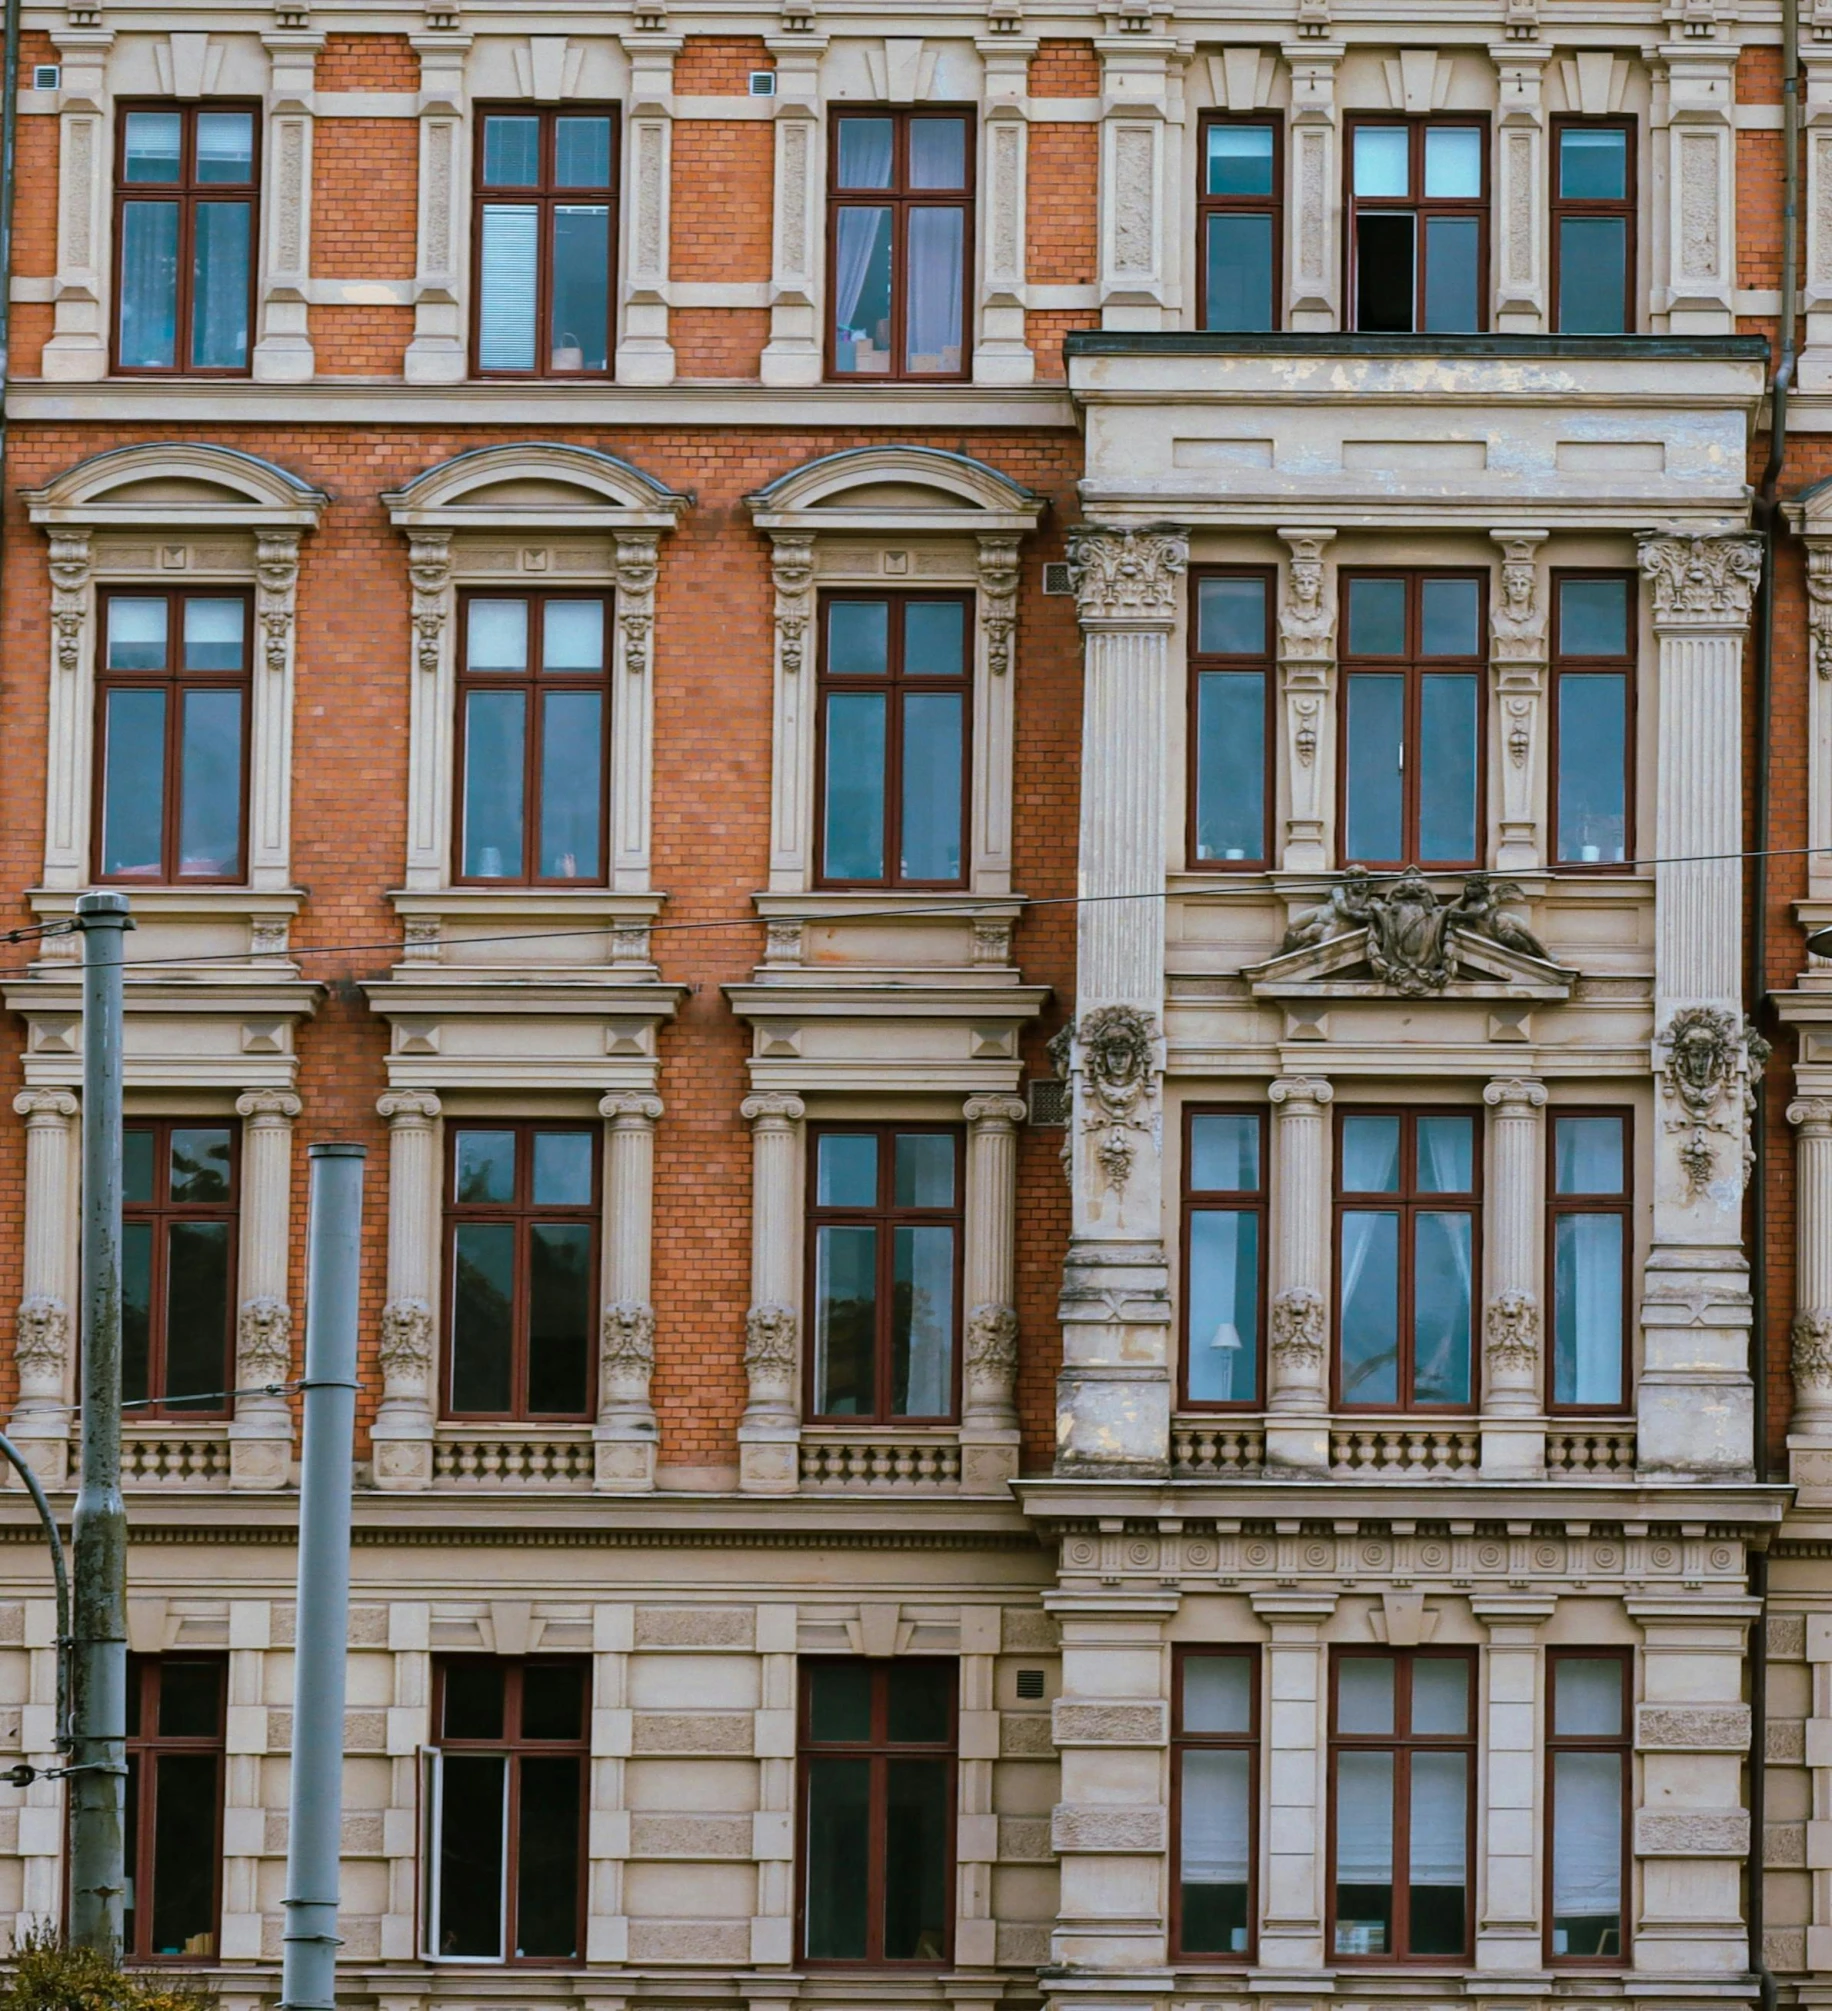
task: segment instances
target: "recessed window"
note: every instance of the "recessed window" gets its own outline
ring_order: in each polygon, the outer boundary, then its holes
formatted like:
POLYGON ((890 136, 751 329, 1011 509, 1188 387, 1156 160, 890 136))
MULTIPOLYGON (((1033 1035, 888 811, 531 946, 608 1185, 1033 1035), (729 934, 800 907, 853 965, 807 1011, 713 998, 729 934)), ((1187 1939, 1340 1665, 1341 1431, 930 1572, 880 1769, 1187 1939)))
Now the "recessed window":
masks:
POLYGON ((1635 581, 1626 573, 1558 572, 1553 575, 1554 621, 1553 678, 1553 818, 1559 866, 1618 868, 1628 859, 1631 840, 1635 581))
POLYGON ((1633 120, 1554 120, 1552 213, 1554 318, 1558 333, 1617 334, 1634 330, 1635 126, 1633 120))
POLYGON ((234 374, 249 370, 260 113, 254 106, 144 104, 121 106, 117 118, 115 367, 123 373, 234 374))
POLYGON ((222 1872, 222 1818, 224 1795, 226 1664, 221 1656, 131 1656, 127 1670, 123 1926, 123 1953, 135 1961, 210 1962, 217 1956, 222 1872))
POLYGON ((1265 1115, 1259 1110, 1191 1110, 1186 1117, 1185 1151, 1183 1399, 1194 1405, 1258 1404, 1261 1389, 1262 1309, 1266 1246, 1265 1115))
POLYGON ((1589 1963, 1619 1964, 1625 1957, 1631 1745, 1630 1655, 1622 1651, 1555 1649, 1548 1654, 1547 1784, 1550 1807, 1546 1959, 1557 1965, 1589 1963))
POLYGON ((1181 1956, 1249 1958, 1256 1915, 1254 1867, 1256 1833, 1258 1714, 1257 1656, 1251 1651, 1213 1651, 1191 1647, 1177 1651, 1172 1760, 1177 1869, 1174 1928, 1175 1949, 1181 1956))
POLYGON ((224 1416, 230 1408, 239 1167, 238 1134, 232 1126, 189 1120, 129 1121, 122 1135, 123 1210, 121 1280, 122 1394, 140 1416, 224 1416))
POLYGON ((1554 1286, 1550 1404, 1554 1409, 1619 1410, 1627 1401, 1631 1234, 1631 1121, 1625 1112, 1570 1112, 1554 1111, 1551 1124, 1551 1274, 1554 1286))
POLYGON ((570 376, 609 374, 614 339, 612 305, 617 119, 610 107, 569 106, 565 111, 490 107, 479 114, 476 162, 474 350, 479 375, 570 376))
POLYGON ((1474 332, 1485 325, 1488 206, 1486 123, 1467 120, 1352 121, 1349 128, 1351 219, 1350 267, 1355 329, 1361 332, 1474 332))
POLYGON ((1272 575, 1267 571, 1199 571, 1192 584, 1191 690, 1191 861, 1205 865, 1263 867, 1270 862, 1270 781, 1271 705, 1274 686, 1271 627, 1272 575))
POLYGON ((1219 332, 1257 332, 1275 329, 1279 322, 1280 241, 1282 216, 1278 121, 1270 119, 1237 119, 1208 114, 1201 129, 1201 177, 1198 194, 1199 262, 1203 328, 1219 332))

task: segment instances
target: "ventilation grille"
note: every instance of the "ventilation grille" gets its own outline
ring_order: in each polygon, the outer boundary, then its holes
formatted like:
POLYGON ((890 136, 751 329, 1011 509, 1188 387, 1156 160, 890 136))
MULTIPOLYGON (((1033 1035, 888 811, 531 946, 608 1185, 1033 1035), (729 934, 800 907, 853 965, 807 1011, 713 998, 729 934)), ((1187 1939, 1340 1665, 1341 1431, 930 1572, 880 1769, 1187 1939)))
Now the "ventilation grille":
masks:
POLYGON ((1040 1077, 1027 1080, 1028 1121, 1032 1126, 1066 1128, 1070 1120, 1071 1098, 1070 1085, 1054 1078, 1040 1077))
POLYGON ((776 93, 776 76, 774 71, 751 71, 748 76, 748 92, 751 97, 773 97, 776 93))
POLYGON ((1042 1699, 1046 1694, 1045 1671, 1037 1668, 1022 1668, 1016 1671, 1016 1695, 1020 1700, 1033 1701, 1042 1699))
POLYGON ((44 91, 55 91, 61 88, 61 69, 59 65, 34 65, 33 76, 33 89, 44 91))
POLYGON ((1074 591, 1071 567, 1067 561, 1046 561, 1043 567, 1043 593, 1047 596, 1072 596, 1074 591))

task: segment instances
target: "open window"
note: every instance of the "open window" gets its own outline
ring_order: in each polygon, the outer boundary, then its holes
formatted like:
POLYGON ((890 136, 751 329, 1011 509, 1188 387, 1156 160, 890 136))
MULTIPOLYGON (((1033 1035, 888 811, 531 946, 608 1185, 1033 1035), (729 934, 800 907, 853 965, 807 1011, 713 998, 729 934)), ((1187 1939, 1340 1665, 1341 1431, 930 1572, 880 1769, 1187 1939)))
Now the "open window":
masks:
POLYGON ((1482 330, 1486 320, 1489 199, 1486 121, 1450 118, 1358 120, 1349 124, 1350 270, 1355 330, 1365 333, 1394 332, 1464 333, 1482 330))

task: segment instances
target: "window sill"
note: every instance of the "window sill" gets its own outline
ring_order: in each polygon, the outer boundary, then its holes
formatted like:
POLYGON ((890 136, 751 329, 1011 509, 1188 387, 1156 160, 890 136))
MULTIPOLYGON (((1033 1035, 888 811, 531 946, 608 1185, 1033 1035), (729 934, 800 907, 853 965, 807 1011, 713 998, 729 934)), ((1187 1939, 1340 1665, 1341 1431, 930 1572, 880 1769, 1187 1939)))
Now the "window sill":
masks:
POLYGON ((654 973, 649 931, 665 902, 662 894, 618 892, 604 887, 454 887, 427 891, 393 890, 388 897, 401 921, 404 940, 396 970, 418 972, 432 967, 529 974, 531 968, 569 973, 606 967, 635 976, 654 973), (533 926, 550 920, 558 932, 550 937, 535 936, 533 926))

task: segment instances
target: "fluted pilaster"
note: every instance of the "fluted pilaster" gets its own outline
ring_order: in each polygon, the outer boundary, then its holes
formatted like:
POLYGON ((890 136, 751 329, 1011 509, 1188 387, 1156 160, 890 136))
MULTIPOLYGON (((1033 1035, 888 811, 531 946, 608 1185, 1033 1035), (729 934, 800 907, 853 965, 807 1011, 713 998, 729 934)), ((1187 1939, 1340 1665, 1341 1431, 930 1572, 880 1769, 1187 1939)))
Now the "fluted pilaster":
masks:
POLYGON ((1547 1091, 1542 1082, 1527 1077, 1492 1080, 1483 1091, 1490 1115, 1491 1183, 1485 1216, 1489 1294, 1481 1317, 1483 1473, 1499 1477, 1526 1477, 1544 1470, 1544 1429, 1541 1423, 1544 1328, 1540 1283, 1544 1204, 1541 1134, 1547 1091))
POLYGON ((651 1273, 654 1131, 664 1111, 661 1099, 648 1093, 606 1095, 598 1107, 606 1122, 604 1200, 604 1305, 602 1313, 598 1415, 595 1431, 595 1487, 606 1492, 643 1492, 653 1488, 658 1436, 650 1389, 654 1363, 655 1314, 651 1300, 651 1273))
POLYGON ((22 1265, 22 1297, 16 1318, 15 1348, 18 1394, 7 1429, 47 1485, 64 1484, 73 1409, 71 1398, 72 1344, 75 1327, 77 1240, 75 1195, 77 1097, 65 1090, 22 1090, 14 1099, 14 1110, 27 1120, 22 1265))
POLYGON ((1795 1127, 1796 1245, 1795 1315, 1792 1324, 1792 1369, 1794 1400, 1790 1434, 1832 1440, 1832 1101, 1802 1098, 1789 1104, 1786 1119, 1795 1127))
POLYGON ((230 1427, 232 1488, 271 1489, 287 1484, 292 1454, 292 1418, 288 1398, 267 1393, 263 1386, 286 1383, 292 1372, 293 1315, 287 1296, 293 1125, 301 1110, 300 1099, 290 1091, 266 1088, 240 1096, 235 1109, 243 1121, 241 1164, 242 1203, 238 1263, 241 1302, 238 1310, 235 1379, 234 1417, 230 1427))
POLYGON ((375 1484, 383 1489, 412 1490, 430 1486, 435 1414, 435 1314, 439 1236, 438 1097, 430 1092, 392 1092, 379 1099, 377 1109, 390 1126, 387 1286, 379 1353, 383 1377, 383 1399, 372 1432, 375 1484))
POLYGON ((753 1146, 752 1238, 752 1303, 747 1314, 744 1358, 749 1393, 739 1431, 741 1490, 768 1493, 793 1492, 798 1484, 801 1359, 799 1326, 802 1181, 803 1100, 794 1094, 778 1092, 747 1096, 740 1113, 751 1126, 753 1146))
POLYGON ((1018 1441, 1015 1383, 1018 1361, 1018 1318, 1015 1306, 1015 1228, 1017 1127, 1026 1113, 1022 1098, 992 1094, 967 1099, 962 1109, 967 1126, 963 1268, 965 1319, 962 1389, 962 1485, 968 1493, 1001 1493, 1018 1469, 1018 1441))
POLYGON ((1275 1079, 1268 1092, 1276 1115, 1272 1160, 1277 1187, 1278 1234, 1267 1317, 1268 1393, 1267 1470, 1305 1477, 1328 1471, 1329 1108, 1334 1092, 1329 1081, 1314 1076, 1275 1079))

